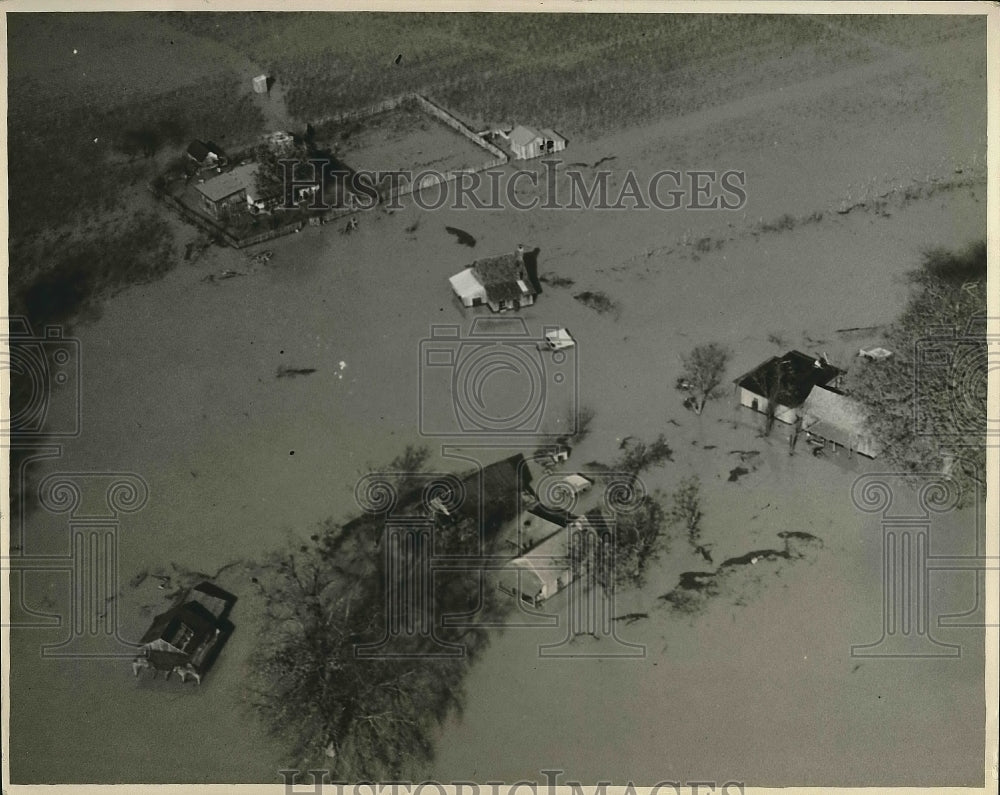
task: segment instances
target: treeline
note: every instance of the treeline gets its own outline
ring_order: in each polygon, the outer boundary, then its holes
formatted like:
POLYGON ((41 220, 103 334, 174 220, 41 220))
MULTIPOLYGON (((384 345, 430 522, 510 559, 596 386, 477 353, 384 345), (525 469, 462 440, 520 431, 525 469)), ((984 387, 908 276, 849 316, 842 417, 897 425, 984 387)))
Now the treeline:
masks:
MULTIPOLYGON (((452 626, 441 621, 442 615, 475 614, 471 623, 498 618, 509 603, 483 582, 483 571, 456 571, 432 575, 424 569, 428 554, 479 556, 480 531, 470 519, 434 514, 433 536, 409 536, 406 543, 390 546, 384 531, 385 518, 375 515, 342 526, 327 520, 306 542, 276 553, 262 562, 255 580, 265 607, 258 648, 250 663, 254 704, 271 733, 284 740, 296 762, 326 769, 339 780, 386 780, 415 775, 432 756, 435 727, 454 709, 461 707, 464 675, 489 641, 484 626, 452 626), (405 585, 421 582, 430 587, 428 603, 420 599, 420 588, 405 585), (388 647, 378 647, 391 629, 399 630, 388 647)), ((385 470, 407 472, 397 477, 393 488, 403 505, 421 492, 426 450, 411 448, 385 470)))
POLYGON ((222 146, 256 137, 264 124, 259 110, 248 96, 240 96, 235 76, 130 102, 105 106, 45 102, 46 86, 30 80, 12 81, 9 91, 10 292, 13 312, 27 314, 33 325, 70 321, 86 303, 130 283, 148 280, 165 272, 174 260, 170 227, 153 209, 145 187, 162 167, 162 156, 183 149, 192 138, 213 139, 222 146))
POLYGON ((867 406, 869 427, 881 444, 886 461, 900 471, 917 475, 946 472, 955 477, 967 499, 975 493, 974 480, 985 472, 988 358, 986 327, 987 254, 984 240, 953 252, 939 248, 925 252, 919 267, 908 276, 913 289, 906 308, 886 332, 886 346, 895 354, 887 361, 869 363, 852 371, 850 391, 867 406))

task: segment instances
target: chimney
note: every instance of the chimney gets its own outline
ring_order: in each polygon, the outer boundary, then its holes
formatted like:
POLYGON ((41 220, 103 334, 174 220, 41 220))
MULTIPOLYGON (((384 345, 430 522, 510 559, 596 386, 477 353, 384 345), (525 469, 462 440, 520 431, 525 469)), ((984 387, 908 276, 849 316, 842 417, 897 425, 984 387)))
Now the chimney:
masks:
POLYGON ((524 252, 525 250, 523 244, 519 243, 517 246, 515 253, 515 260, 518 266, 523 267, 524 265, 524 252))

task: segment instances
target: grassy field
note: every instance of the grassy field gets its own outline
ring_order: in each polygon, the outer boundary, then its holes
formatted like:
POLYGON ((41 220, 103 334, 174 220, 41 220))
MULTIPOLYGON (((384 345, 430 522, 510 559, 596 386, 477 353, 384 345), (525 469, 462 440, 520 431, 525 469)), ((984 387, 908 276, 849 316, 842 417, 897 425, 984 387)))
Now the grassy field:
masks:
POLYGON ((354 169, 381 170, 407 169, 416 172, 429 168, 442 173, 474 167, 493 159, 493 155, 422 110, 413 101, 353 123, 317 126, 316 131, 317 141, 320 146, 337 152, 340 157, 354 169))

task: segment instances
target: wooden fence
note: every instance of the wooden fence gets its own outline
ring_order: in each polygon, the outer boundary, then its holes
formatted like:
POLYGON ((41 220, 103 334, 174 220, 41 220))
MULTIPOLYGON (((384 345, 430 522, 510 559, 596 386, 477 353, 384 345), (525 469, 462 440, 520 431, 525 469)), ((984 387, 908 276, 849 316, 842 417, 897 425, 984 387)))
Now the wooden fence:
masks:
MULTIPOLYGON (((490 154, 492 158, 475 167, 461 169, 444 174, 428 173, 417 183, 412 180, 393 191, 377 189, 380 201, 402 197, 429 188, 454 182, 463 175, 477 173, 506 164, 509 160, 508 154, 480 136, 450 113, 420 94, 410 93, 387 99, 367 107, 330 115, 317 121, 317 125, 357 121, 393 109, 409 101, 415 102, 421 110, 437 119, 490 154)), ((213 236, 220 238, 235 248, 240 249, 296 232, 306 226, 307 221, 299 221, 248 237, 237 237, 220 225, 189 207, 175 197, 151 185, 150 189, 156 196, 179 212, 182 216, 213 236)), ((356 212, 353 207, 335 209, 318 216, 318 223, 323 224, 356 212)))

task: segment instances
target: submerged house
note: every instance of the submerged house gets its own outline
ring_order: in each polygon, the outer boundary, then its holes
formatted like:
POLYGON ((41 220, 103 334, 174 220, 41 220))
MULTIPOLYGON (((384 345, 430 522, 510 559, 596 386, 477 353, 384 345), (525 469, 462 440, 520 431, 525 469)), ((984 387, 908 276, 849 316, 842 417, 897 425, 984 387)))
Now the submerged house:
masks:
POLYGON ((252 163, 238 166, 227 172, 197 185, 196 188, 201 196, 202 209, 210 215, 217 218, 223 217, 229 212, 246 204, 254 204, 254 196, 257 192, 257 165, 252 163))
POLYGON ((575 518, 526 552, 511 560, 499 573, 497 580, 498 589, 534 607, 554 596, 577 579, 586 565, 580 558, 577 546, 581 537, 593 534, 594 530, 585 516, 575 518))
MULTIPOLYGON (((236 209, 243 208, 251 212, 265 211, 280 198, 281 185, 276 183, 262 188, 258 183, 258 165, 254 163, 245 163, 196 186, 197 191, 201 194, 201 206, 203 211, 216 218, 221 218, 236 209)), ((297 199, 303 198, 303 192, 315 190, 313 187, 300 188, 297 199)))
POLYGON ((509 145, 515 159, 522 160, 562 151, 566 148, 566 139, 551 129, 546 128, 538 130, 524 125, 517 125, 506 136, 509 145))
POLYGON ((200 677, 209 670, 234 629, 228 618, 230 611, 237 600, 235 596, 208 582, 203 582, 192 589, 171 609, 155 617, 151 625, 140 640, 140 653, 155 670, 169 671, 189 665, 200 677))
POLYGON ((774 418, 788 424, 795 424, 800 408, 814 387, 837 383, 843 371, 824 360, 793 350, 781 356, 775 356, 734 380, 739 405, 767 414, 769 403, 774 401, 774 418))
POLYGON ((819 387, 811 391, 801 409, 802 427, 810 438, 815 438, 842 447, 850 452, 856 452, 871 458, 876 458, 882 449, 867 427, 866 417, 862 406, 855 400, 842 392, 824 387, 819 387))
POLYGON ((766 414, 772 401, 775 419, 789 425, 796 425, 810 437, 872 458, 878 455, 880 448, 867 426, 864 410, 858 402, 840 390, 839 385, 844 372, 827 361, 793 350, 781 356, 773 357, 734 381, 739 405, 766 414))
POLYGON ((537 292, 528 276, 524 258, 524 246, 519 244, 513 253, 481 259, 449 279, 452 289, 465 307, 473 307, 487 304, 493 312, 513 310, 532 305, 537 292))

